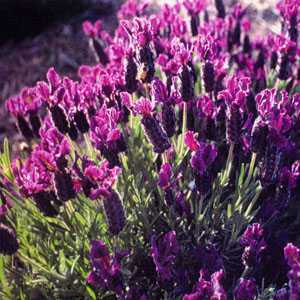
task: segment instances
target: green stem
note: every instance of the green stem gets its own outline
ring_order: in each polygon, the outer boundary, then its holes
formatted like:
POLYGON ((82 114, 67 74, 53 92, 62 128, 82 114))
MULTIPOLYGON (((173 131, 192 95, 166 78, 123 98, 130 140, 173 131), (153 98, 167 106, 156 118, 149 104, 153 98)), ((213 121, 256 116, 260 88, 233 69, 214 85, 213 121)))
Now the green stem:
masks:
POLYGON ((252 153, 251 162, 250 162, 248 174, 245 182, 244 187, 247 188, 251 180, 253 174, 256 158, 257 154, 256 153, 252 153))

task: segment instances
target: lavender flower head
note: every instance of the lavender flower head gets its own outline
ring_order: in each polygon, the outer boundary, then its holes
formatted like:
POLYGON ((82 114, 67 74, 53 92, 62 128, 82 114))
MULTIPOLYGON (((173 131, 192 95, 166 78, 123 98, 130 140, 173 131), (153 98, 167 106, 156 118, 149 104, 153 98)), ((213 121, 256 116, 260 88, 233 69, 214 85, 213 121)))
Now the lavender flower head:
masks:
POLYGON ((155 264, 157 273, 162 281, 168 281, 172 279, 173 275, 173 266, 175 262, 176 256, 179 251, 179 246, 176 239, 176 235, 175 231, 171 231, 160 237, 153 236, 151 240, 151 255, 155 264))
POLYGON ((183 300, 193 300, 210 299, 223 300, 227 300, 226 292, 225 291, 221 283, 221 281, 224 275, 224 271, 222 270, 216 272, 211 275, 210 278, 204 270, 200 270, 200 276, 198 282, 196 286, 196 290, 192 294, 188 294, 183 297, 183 300))
POLYGON ((249 279, 241 278, 238 283, 234 290, 234 296, 236 300, 253 300, 256 298, 257 292, 257 287, 255 282, 253 279, 249 279))
POLYGON ((300 294, 300 249, 295 246, 291 243, 288 243, 284 249, 284 255, 287 262, 291 270, 290 270, 288 274, 290 291, 290 298, 288 299, 296 300, 300 294))
POLYGON ((111 256, 106 245, 100 240, 92 240, 91 243, 91 247, 89 256, 93 270, 88 275, 87 280, 86 278, 87 283, 97 288, 101 288, 107 290, 114 291, 117 295, 121 296, 123 293, 123 280, 121 272, 121 267, 119 262, 117 258, 111 256))
POLYGON ((152 114, 153 107, 153 103, 145 98, 141 98, 135 105, 135 111, 142 115, 142 119, 141 124, 142 122, 145 132, 145 133, 148 138, 150 142, 154 147, 153 150, 157 153, 162 153, 171 147, 171 145, 165 132, 161 127, 158 121, 152 114))
POLYGON ((253 224, 248 226, 244 233, 243 234, 240 240, 240 244, 244 247, 245 247, 244 252, 242 257, 243 263, 246 267, 255 267, 257 263, 259 263, 261 256, 262 253, 265 249, 267 245, 264 239, 263 234, 263 229, 260 224, 256 223, 253 224))

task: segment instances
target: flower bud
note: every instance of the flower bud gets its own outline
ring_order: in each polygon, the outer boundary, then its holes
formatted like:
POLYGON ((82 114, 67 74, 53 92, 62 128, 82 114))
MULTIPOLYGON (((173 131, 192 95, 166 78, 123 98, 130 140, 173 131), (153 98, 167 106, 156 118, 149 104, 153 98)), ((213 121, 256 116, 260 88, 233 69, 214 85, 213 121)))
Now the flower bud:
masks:
POLYGON ((145 133, 148 138, 150 142, 154 147, 154 152, 158 153, 162 153, 166 150, 171 146, 170 144, 167 136, 161 127, 159 123, 153 116, 149 115, 145 115, 142 119, 142 123, 144 127, 145 133))
POLYGON ((239 111, 239 107, 235 104, 232 104, 229 109, 229 112, 226 119, 226 134, 227 142, 231 144, 239 144, 240 140, 241 126, 241 116, 239 111))
POLYGON ((96 39, 91 39, 91 43, 90 44, 96 58, 97 62, 99 62, 103 65, 105 66, 106 65, 109 63, 109 59, 106 53, 105 52, 100 40, 96 39))
POLYGON ((84 134, 85 133, 89 131, 89 124, 86 116, 84 112, 85 111, 79 110, 81 111, 77 111, 74 115, 74 120, 77 127, 80 132, 84 134))
POLYGON ((33 132, 36 137, 39 137, 39 130, 41 126, 40 118, 39 117, 36 113, 32 112, 30 112, 29 117, 29 119, 31 126, 33 132))
POLYGON ((125 72, 125 87, 127 92, 132 93, 136 91, 138 82, 136 79, 137 77, 137 66, 132 56, 130 54, 125 60, 124 66, 125 72))
POLYGON ((101 154, 109 163, 109 168, 112 168, 116 166, 121 166, 121 163, 117 152, 110 149, 106 146, 102 146, 100 149, 101 154))
POLYGON ((241 26, 239 21, 238 21, 235 26, 232 34, 232 44, 235 45, 239 46, 240 44, 241 30, 241 26))
POLYGON ((55 126, 62 134, 64 134, 68 133, 69 129, 69 125, 67 119, 67 117, 63 109, 58 105, 53 105, 55 106, 50 107, 51 116, 55 126))
POLYGON ((180 92, 182 97, 185 102, 192 100, 194 96, 194 81, 193 76, 190 69, 187 65, 183 65, 180 69, 179 71, 180 85, 180 92))
POLYGON ((250 53, 252 49, 250 39, 248 34, 246 35, 245 35, 243 43, 243 53, 250 53))
POLYGON ((203 76, 204 86, 207 93, 209 93, 213 91, 214 89, 215 77, 214 66, 211 62, 207 61, 204 65, 203 70, 203 76))
POLYGON ((259 119, 257 119, 254 124, 252 129, 250 143, 251 151, 256 153, 260 153, 260 154, 264 153, 266 147, 268 134, 268 126, 264 123, 259 121, 259 119))
POLYGON ((168 137, 172 137, 175 133, 176 129, 176 119, 174 107, 170 104, 164 103, 162 106, 162 113, 161 117, 162 121, 162 126, 166 133, 168 137))
POLYGON ((290 65, 289 58, 287 54, 284 54, 281 58, 281 60, 279 68, 278 78, 281 80, 287 80, 289 78, 290 74, 290 65))
POLYGON ((149 46, 144 46, 143 48, 139 49, 137 58, 139 62, 138 71, 138 76, 137 74, 138 79, 142 81, 144 83, 150 83, 153 78, 155 73, 155 69, 154 62, 153 54, 149 46))
POLYGON ((75 198, 76 194, 73 185, 72 179, 70 174, 65 171, 56 171, 54 175, 54 180, 55 192, 57 197, 61 202, 65 202, 73 198, 75 198))
POLYGON ((202 174, 198 173, 196 170, 194 173, 195 184, 197 189, 200 194, 201 195, 205 195, 210 191, 211 187, 211 177, 209 173, 210 172, 205 172, 202 174))
POLYGON ((215 6, 218 13, 218 17, 224 19, 226 15, 225 8, 223 1, 224 0, 215 0, 215 6))
POLYGON ((68 131, 68 133, 70 137, 73 141, 76 141, 78 137, 78 132, 76 127, 74 121, 71 121, 70 124, 68 131))
POLYGON ((18 115, 17 119, 18 127, 20 131, 25 138, 29 140, 33 138, 33 133, 28 123, 24 117, 20 115, 18 115))
POLYGON ((54 217, 58 215, 58 211, 54 205, 52 205, 56 202, 57 203, 59 202, 57 198, 56 197, 54 192, 42 191, 41 192, 35 193, 33 196, 34 201, 39 210, 46 216, 50 217, 54 217))
POLYGON ((112 190, 111 190, 109 194, 109 196, 105 197, 103 201, 103 205, 108 225, 109 232, 113 235, 117 235, 121 232, 125 225, 126 220, 125 219, 125 213, 124 209, 123 204, 118 193, 112 190))
POLYGON ((199 17, 198 15, 194 15, 194 13, 191 17, 190 24, 191 28, 192 36, 197 36, 198 32, 198 28, 200 21, 199 22, 199 17))
POLYGON ((16 238, 16 236, 14 230, 4 224, 0 224, 0 253, 4 255, 12 255, 17 252, 18 248, 19 248, 19 244, 16 238))
POLYGON ((270 67, 271 69, 275 69, 277 65, 278 59, 278 55, 276 51, 273 51, 271 54, 270 63, 270 67))

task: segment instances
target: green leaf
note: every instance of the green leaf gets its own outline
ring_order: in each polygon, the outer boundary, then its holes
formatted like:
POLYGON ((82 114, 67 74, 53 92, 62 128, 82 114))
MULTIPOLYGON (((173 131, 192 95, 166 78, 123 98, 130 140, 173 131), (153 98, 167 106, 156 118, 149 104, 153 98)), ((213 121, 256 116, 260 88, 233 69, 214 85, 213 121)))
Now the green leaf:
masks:
POLYGON ((87 285, 86 288, 86 289, 88 293, 91 298, 91 299, 96 300, 97 298, 95 293, 91 287, 87 285))

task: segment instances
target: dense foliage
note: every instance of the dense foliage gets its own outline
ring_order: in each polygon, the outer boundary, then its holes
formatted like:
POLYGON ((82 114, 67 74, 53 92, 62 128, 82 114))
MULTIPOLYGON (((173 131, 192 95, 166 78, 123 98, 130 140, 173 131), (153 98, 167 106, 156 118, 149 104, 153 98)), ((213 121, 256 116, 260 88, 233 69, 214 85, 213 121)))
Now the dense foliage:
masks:
POLYGON ((224 300, 281 299, 300 300, 300 235, 299 193, 300 185, 300 98, 299 87, 300 75, 298 39, 299 0, 282 0, 277 7, 282 19, 281 35, 254 36, 245 8, 238 4, 230 9, 224 7, 222 0, 215 0, 215 8, 204 0, 186 0, 173 6, 165 5, 157 10, 142 2, 131 0, 124 4, 119 12, 119 25, 113 37, 103 29, 101 22, 82 24, 98 63, 94 66, 81 66, 78 71, 79 81, 60 76, 52 67, 47 74, 47 80, 25 88, 18 95, 8 99, 7 106, 28 144, 17 158, 10 159, 8 139, 4 143, 1 158, 0 252, 5 255, 0 258, 1 295, 5 299, 198 299, 224 300))

